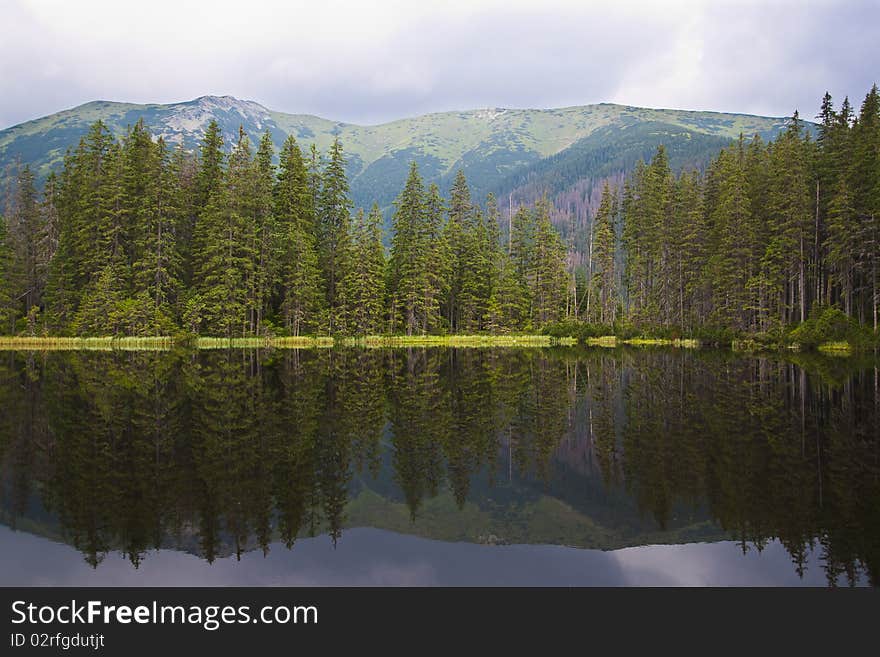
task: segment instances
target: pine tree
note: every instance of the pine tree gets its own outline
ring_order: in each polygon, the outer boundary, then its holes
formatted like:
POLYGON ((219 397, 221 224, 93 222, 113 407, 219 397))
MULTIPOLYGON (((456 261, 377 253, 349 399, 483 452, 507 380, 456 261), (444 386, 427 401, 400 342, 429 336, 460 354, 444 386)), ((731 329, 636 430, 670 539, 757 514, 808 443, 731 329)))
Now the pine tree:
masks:
POLYGON ((196 186, 196 207, 200 211, 206 208, 211 196, 219 189, 223 177, 224 157, 223 149, 224 145, 222 134, 218 123, 213 118, 209 123, 201 144, 199 163, 196 186))
POLYGON ((852 205, 858 219, 859 250, 857 254, 859 277, 859 286, 862 290, 859 317, 860 322, 869 323, 877 330, 880 310, 880 91, 875 83, 862 103, 858 117, 852 128, 852 157, 849 175, 849 185, 852 196, 852 205))
POLYGON ((345 259, 348 252, 348 241, 350 237, 350 209, 352 205, 349 195, 349 189, 345 173, 345 162, 341 143, 336 137, 330 149, 328 161, 322 175, 318 214, 319 256, 325 278, 331 332, 335 330, 334 324, 340 309, 338 287, 343 279, 348 265, 345 259))
POLYGON ((498 205, 494 195, 490 194, 487 199, 487 209, 486 213, 487 231, 486 257, 491 264, 490 278, 490 294, 487 302, 484 328, 493 333, 507 333, 522 330, 528 313, 527 294, 512 256, 512 243, 510 253, 501 246, 498 205))
MULTIPOLYGON (((501 243, 500 214, 496 198, 491 192, 486 198, 486 210, 484 214, 484 224, 483 233, 484 239, 483 250, 486 269, 484 274, 487 280, 487 295, 484 304, 486 314, 488 310, 488 300, 499 282, 503 251, 501 243)), ((489 319, 484 316, 485 321, 489 319)))
POLYGON ((424 276, 421 283, 422 309, 422 318, 421 323, 424 332, 439 332, 447 328, 442 310, 442 303, 450 288, 450 281, 452 273, 451 264, 450 246, 444 233, 445 225, 446 206, 438 186, 432 182, 428 189, 425 206, 424 224, 419 234, 419 240, 424 246, 424 276))
POLYGON ((770 186, 769 201, 773 229, 765 258, 767 280, 776 297, 775 302, 781 321, 787 323, 796 317, 802 322, 807 316, 806 280, 807 248, 812 220, 809 186, 808 162, 802 137, 802 125, 796 111, 787 130, 779 137, 770 150, 769 177, 770 186))
POLYGON ((112 335, 117 336, 131 334, 132 323, 139 323, 127 311, 131 309, 125 305, 126 295, 125 265, 120 258, 114 258, 103 267, 93 278, 72 322, 71 328, 77 335, 92 336, 112 335))
POLYGON ((289 136, 280 153, 280 168, 276 193, 275 218, 278 234, 276 248, 278 252, 279 270, 280 307, 286 329, 295 336, 305 333, 322 331, 327 327, 323 277, 319 265, 315 239, 314 198, 308 171, 295 137, 289 136))
POLYGON ((494 249, 490 242, 497 237, 489 225, 490 220, 497 225, 497 207, 492 210, 495 214, 490 218, 486 217, 472 201, 470 191, 463 172, 459 169, 451 190, 449 217, 445 232, 445 238, 449 252, 450 274, 448 296, 446 303, 448 321, 453 330, 460 332, 479 331, 484 327, 494 274, 494 249))
POLYGON ((390 301, 390 318, 393 331, 403 331, 408 335, 428 331, 423 321, 426 313, 425 302, 427 244, 423 240, 426 233, 426 197, 423 182, 416 163, 412 162, 407 180, 402 191, 395 202, 388 280, 388 293, 390 301))
POLYGON ((667 326, 671 323, 673 294, 672 281, 672 258, 669 252, 669 242, 665 239, 671 230, 673 177, 665 148, 661 143, 647 170, 644 199, 645 222, 644 227, 645 233, 643 237, 647 256, 647 290, 646 309, 660 324, 667 326))
POLYGON ((529 308, 528 304, 529 294, 520 276, 513 258, 505 252, 502 252, 499 263, 497 280, 495 284, 488 304, 487 321, 487 329, 493 333, 510 333, 520 331, 524 329, 528 320, 529 308))
POLYGON ((180 144, 172 150, 170 170, 173 176, 172 197, 169 201, 175 210, 177 223, 174 228, 176 257, 180 265, 181 284, 187 289, 191 284, 193 271, 193 236, 198 215, 200 211, 198 193, 200 162, 199 158, 180 144))
POLYGON ((54 171, 49 174, 46 180, 41 208, 42 224, 37 246, 38 276, 45 286, 48 284, 48 278, 51 264, 58 249, 60 234, 60 216, 59 209, 60 181, 54 171))
POLYGON ((842 176, 837 180, 837 187, 828 207, 828 235, 825 245, 832 284, 838 288, 844 312, 850 316, 853 308, 854 277, 859 248, 858 244, 859 236, 857 217, 849 190, 846 178, 842 176))
POLYGON ((601 324, 613 324, 615 320, 615 313, 617 305, 616 275, 615 268, 615 229, 614 222, 617 211, 617 200, 616 195, 606 181, 602 194, 602 199, 593 224, 593 260, 596 270, 592 276, 592 284, 595 290, 595 296, 597 307, 595 316, 601 324))
POLYGON ((144 236, 147 230, 147 216, 152 208, 148 199, 150 188, 159 186, 158 175, 159 171, 158 154, 149 132, 141 118, 128 132, 123 140, 121 150, 121 175, 122 195, 120 212, 122 216, 122 227, 124 232, 119 235, 127 253, 128 264, 132 265, 142 257, 139 249, 143 246, 144 236))
POLYGON ((263 332, 264 314, 271 312, 271 291, 279 266, 276 260, 275 242, 277 237, 277 230, 274 212, 275 167, 272 162, 274 155, 274 147, 268 129, 261 137, 254 164, 254 201, 251 234, 253 241, 250 251, 254 254, 253 272, 250 284, 251 305, 253 312, 251 332, 258 333, 263 332))
POLYGON ((90 285, 110 261, 108 249, 112 247, 113 227, 122 218, 115 214, 121 199, 120 187, 118 147, 104 124, 99 120, 92 126, 75 151, 67 153, 59 185, 57 206, 59 214, 58 250, 49 268, 46 297, 50 312, 50 326, 65 333, 72 330, 78 308, 90 285))
POLYGON ((248 284, 253 275, 254 255, 253 221, 256 186, 255 181, 256 175, 249 140, 241 130, 238 143, 229 158, 229 163, 220 187, 211 194, 208 204, 196 225, 194 261, 193 299, 189 302, 190 308, 201 308, 200 327, 206 334, 230 337, 247 334, 253 327, 254 308, 248 284))
POLYGON ((316 146, 313 142, 310 146, 306 164, 307 172, 308 188, 310 192, 311 200, 310 207, 315 217, 315 229, 317 238, 319 227, 317 222, 318 213, 320 206, 324 163, 323 158, 316 146))
POLYGON ((522 305, 525 309, 525 318, 522 327, 527 330, 533 328, 532 322, 534 298, 533 299, 535 269, 536 215, 526 208, 521 206, 517 211, 512 220, 511 259, 514 266, 513 280, 508 282, 509 288, 518 285, 525 293, 522 300, 522 305))
MULTIPOLYGON (((757 134, 751 141, 746 152, 744 161, 747 190, 750 206, 749 212, 750 224, 741 228, 749 245, 745 250, 748 254, 747 258, 748 270, 748 311, 750 324, 760 331, 765 331, 771 328, 771 320, 775 320, 775 316, 771 316, 771 293, 773 289, 772 279, 767 276, 766 264, 767 246, 771 240, 772 211, 770 201, 770 160, 768 146, 757 134)), ((710 203, 707 189, 705 205, 709 208, 717 206, 718 198, 716 193, 710 203)), ((718 248, 713 243, 709 248, 718 248)), ((711 214, 711 208, 707 210, 707 214, 711 214)), ((704 310, 704 315, 710 314, 704 310)), ((709 259, 708 253, 704 258, 709 259)))
POLYGON ((342 322, 339 328, 341 332, 356 335, 367 335, 381 332, 384 324, 385 274, 385 259, 381 233, 382 217, 378 205, 374 204, 368 217, 360 208, 354 224, 352 238, 349 244, 350 253, 347 260, 350 264, 340 287, 342 315, 342 322))
POLYGON ((534 268, 531 279, 531 296, 533 300, 532 319, 534 325, 539 326, 562 319, 566 303, 568 279, 565 263, 565 249, 560 236, 550 223, 550 210, 549 201, 544 197, 535 207, 535 221, 534 268))
POLYGON ((750 230, 752 225, 751 206, 748 190, 744 141, 741 137, 736 146, 722 151, 714 169, 715 174, 716 194, 714 205, 709 216, 709 222, 712 227, 713 252, 709 264, 709 274, 713 292, 714 313, 721 325, 744 329, 749 328, 751 316, 749 312, 748 287, 754 272, 754 265, 751 261, 752 252, 750 230))
MULTIPOLYGON (((71 190, 74 165, 74 155, 69 151, 65 156, 63 169, 58 181, 55 206, 58 211, 58 224, 57 247, 54 256, 48 266, 45 300, 47 308, 47 326, 63 334, 67 333, 67 324, 75 311, 77 270, 73 224, 73 194, 71 190)), ((83 147, 81 142, 79 150, 83 147)))
POLYGON ((637 318, 642 314, 642 310, 647 303, 647 289, 649 262, 649 255, 645 245, 647 232, 644 228, 646 217, 643 199, 647 174, 647 166, 640 159, 636 164, 634 171, 625 183, 622 204, 623 223, 622 236, 623 249, 626 255, 624 277, 628 303, 627 309, 630 317, 637 318))
POLYGON ((14 210, 10 218, 9 238, 13 248, 12 282, 13 286, 12 295, 19 309, 16 313, 22 316, 27 315, 31 308, 41 303, 44 281, 41 275, 40 252, 39 245, 43 229, 43 223, 38 194, 35 183, 35 177, 27 164, 19 172, 17 179, 14 210))
MULTIPOLYGON (((81 278, 85 281, 81 302, 73 318, 71 326, 73 332, 81 335, 122 334, 128 322, 122 303, 130 293, 130 260, 126 248, 129 244, 128 210, 132 201, 125 193, 125 159, 123 149, 119 143, 111 140, 101 160, 101 177, 86 196, 89 207, 80 226, 79 251, 84 254, 81 278)), ((90 155, 96 155, 97 147, 90 155)), ((90 168, 94 163, 87 160, 90 168)))
POLYGON ((451 190, 448 218, 445 228, 444 235, 449 251, 449 266, 450 270, 448 296, 446 302, 446 315, 450 328, 454 332, 459 330, 463 322, 463 306, 467 305, 470 311, 470 291, 464 292, 464 280, 469 263, 470 251, 467 246, 474 208, 471 201, 470 191, 463 173, 460 169, 457 174, 451 190), (468 299, 461 299, 464 294, 468 295, 468 299))
POLYGON ((880 143, 880 92, 875 84, 866 96, 861 106, 858 117, 853 126, 852 157, 849 175, 855 209, 860 216, 867 217, 876 210, 877 178, 880 167, 880 153, 877 148, 880 143))
POLYGON ((674 206, 671 239, 678 300, 677 323, 688 331, 692 331, 698 323, 708 296, 704 279, 705 267, 705 252, 708 239, 708 232, 705 221, 703 190, 702 181, 697 171, 682 173, 677 182, 674 194, 674 206))
POLYGON ((13 334, 15 330, 14 323, 15 313, 13 308, 12 285, 11 277, 12 255, 8 242, 8 233, 5 219, 0 214, 0 334, 13 334))
POLYGON ((146 325, 140 327, 138 332, 166 334, 173 330, 176 312, 175 308, 182 289, 182 268, 175 230, 180 224, 180 209, 177 205, 181 195, 177 188, 179 176, 164 141, 160 138, 156 144, 152 144, 144 151, 146 178, 138 211, 138 218, 132 266, 133 278, 133 294, 138 315, 147 319, 146 325))

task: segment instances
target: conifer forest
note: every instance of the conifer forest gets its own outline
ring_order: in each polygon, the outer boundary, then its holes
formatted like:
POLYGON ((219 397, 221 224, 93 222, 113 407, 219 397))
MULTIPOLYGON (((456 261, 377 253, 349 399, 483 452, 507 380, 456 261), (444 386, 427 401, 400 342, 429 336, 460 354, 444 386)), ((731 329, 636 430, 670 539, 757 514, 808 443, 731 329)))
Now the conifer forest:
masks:
POLYGON ((26 164, 7 193, 0 228, 0 334, 26 336, 253 336, 518 334, 675 336, 722 341, 748 336, 760 340, 791 340, 807 345, 826 339, 873 342, 877 337, 880 300, 880 94, 875 84, 857 108, 846 99, 837 107, 826 93, 815 127, 794 114, 774 142, 743 134, 702 169, 673 170, 663 145, 619 185, 610 178, 586 236, 586 258, 573 258, 572 238, 560 236, 549 200, 502 210, 494 197, 475 199, 461 170, 448 192, 425 183, 415 162, 392 208, 354 208, 350 197, 343 144, 337 139, 326 153, 289 138, 276 153, 269 133, 251 136, 242 131, 227 157, 219 125, 212 121, 197 152, 171 147, 138 122, 117 140, 100 120, 41 185, 26 164))

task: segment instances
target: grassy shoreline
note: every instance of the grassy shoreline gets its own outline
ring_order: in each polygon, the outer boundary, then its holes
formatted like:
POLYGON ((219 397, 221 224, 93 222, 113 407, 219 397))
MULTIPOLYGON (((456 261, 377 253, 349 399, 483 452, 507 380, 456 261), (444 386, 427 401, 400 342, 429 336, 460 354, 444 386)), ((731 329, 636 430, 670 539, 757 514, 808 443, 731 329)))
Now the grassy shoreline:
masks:
POLYGON ((245 349, 268 348, 291 349, 306 349, 329 348, 334 346, 334 339, 330 337, 313 337, 299 336, 297 337, 266 337, 228 338, 199 337, 192 341, 192 346, 199 350, 216 349, 245 349))
POLYGON ((418 336, 368 336, 360 338, 343 338, 339 341, 342 346, 349 346, 371 348, 432 347, 451 347, 470 348, 493 347, 535 347, 574 346, 578 342, 573 338, 558 338, 546 335, 459 335, 441 336, 422 335, 418 336))
MULTIPOLYGON (((338 347, 377 349, 446 347, 451 348, 537 348, 584 346, 604 348, 631 347, 667 347, 694 349, 713 345, 697 339, 683 338, 624 338, 611 335, 583 338, 580 343, 577 338, 546 335, 419 335, 411 336, 389 335, 374 335, 357 337, 314 336, 226 338, 211 337, 177 338, 170 336, 140 337, 0 337, 0 351, 167 351, 177 347, 201 350, 224 349, 324 349, 338 347)), ((731 341, 729 348, 735 352, 748 353, 802 351, 800 345, 794 344, 774 348, 749 339, 731 341)), ((832 356, 850 356, 859 350, 847 341, 833 341, 820 344, 815 348, 818 352, 832 356)))
POLYGON ((622 345, 639 347, 662 346, 668 346, 692 349, 701 347, 702 343, 696 339, 676 338, 672 339, 654 338, 622 338, 612 335, 589 338, 585 338, 584 345, 591 346, 613 348, 622 345))
POLYGON ((169 350, 176 346, 191 347, 199 350, 222 349, 307 349, 330 348, 337 346, 371 348, 446 347, 466 348, 521 347, 541 348, 559 346, 574 346, 578 342, 573 338, 558 338, 546 335, 468 335, 428 336, 375 336, 334 338, 329 336, 261 337, 233 338, 201 337, 189 339, 176 339, 170 336, 144 337, 0 337, 0 351, 65 351, 82 350, 103 351, 126 350, 169 350))
POLYGON ((170 336, 158 336, 156 337, 0 337, 0 351, 18 350, 23 351, 111 351, 115 350, 126 351, 162 351, 169 350, 173 347, 174 341, 170 336))

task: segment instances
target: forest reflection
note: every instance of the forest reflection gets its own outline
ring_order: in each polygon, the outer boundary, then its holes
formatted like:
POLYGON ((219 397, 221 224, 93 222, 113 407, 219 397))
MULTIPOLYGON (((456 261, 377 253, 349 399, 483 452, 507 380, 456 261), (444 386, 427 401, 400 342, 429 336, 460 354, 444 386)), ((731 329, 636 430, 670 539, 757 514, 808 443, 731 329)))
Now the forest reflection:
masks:
POLYGON ((346 526, 363 523, 402 529, 387 519, 391 502, 406 508, 408 531, 442 539, 470 505, 493 518, 492 532, 506 532, 517 542, 551 542, 606 549, 638 544, 734 538, 748 551, 779 538, 800 574, 810 551, 818 548, 829 585, 866 579, 876 586, 880 548, 880 395, 877 362, 792 354, 786 358, 742 357, 726 352, 678 350, 492 349, 333 350, 0 354, 0 454, 2 474, 0 506, 5 524, 67 540, 95 567, 111 552, 122 552, 135 567, 156 547, 183 549, 210 560, 280 542, 292 548, 298 537, 327 533, 335 544, 346 526), (525 522, 525 506, 547 498, 559 501, 554 511, 525 522), (455 501, 455 511, 442 518, 425 507, 443 494, 455 501))

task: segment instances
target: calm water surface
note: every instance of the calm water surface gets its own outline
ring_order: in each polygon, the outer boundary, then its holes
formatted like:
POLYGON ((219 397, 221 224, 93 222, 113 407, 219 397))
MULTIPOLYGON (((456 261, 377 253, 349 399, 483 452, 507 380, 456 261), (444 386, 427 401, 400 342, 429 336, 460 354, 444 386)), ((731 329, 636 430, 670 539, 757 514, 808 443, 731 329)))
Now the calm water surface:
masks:
POLYGON ((880 566, 880 382, 877 360, 800 355, 766 358, 693 350, 518 349, 336 350, 0 354, 0 551, 0 585, 726 585, 876 585, 880 566))

